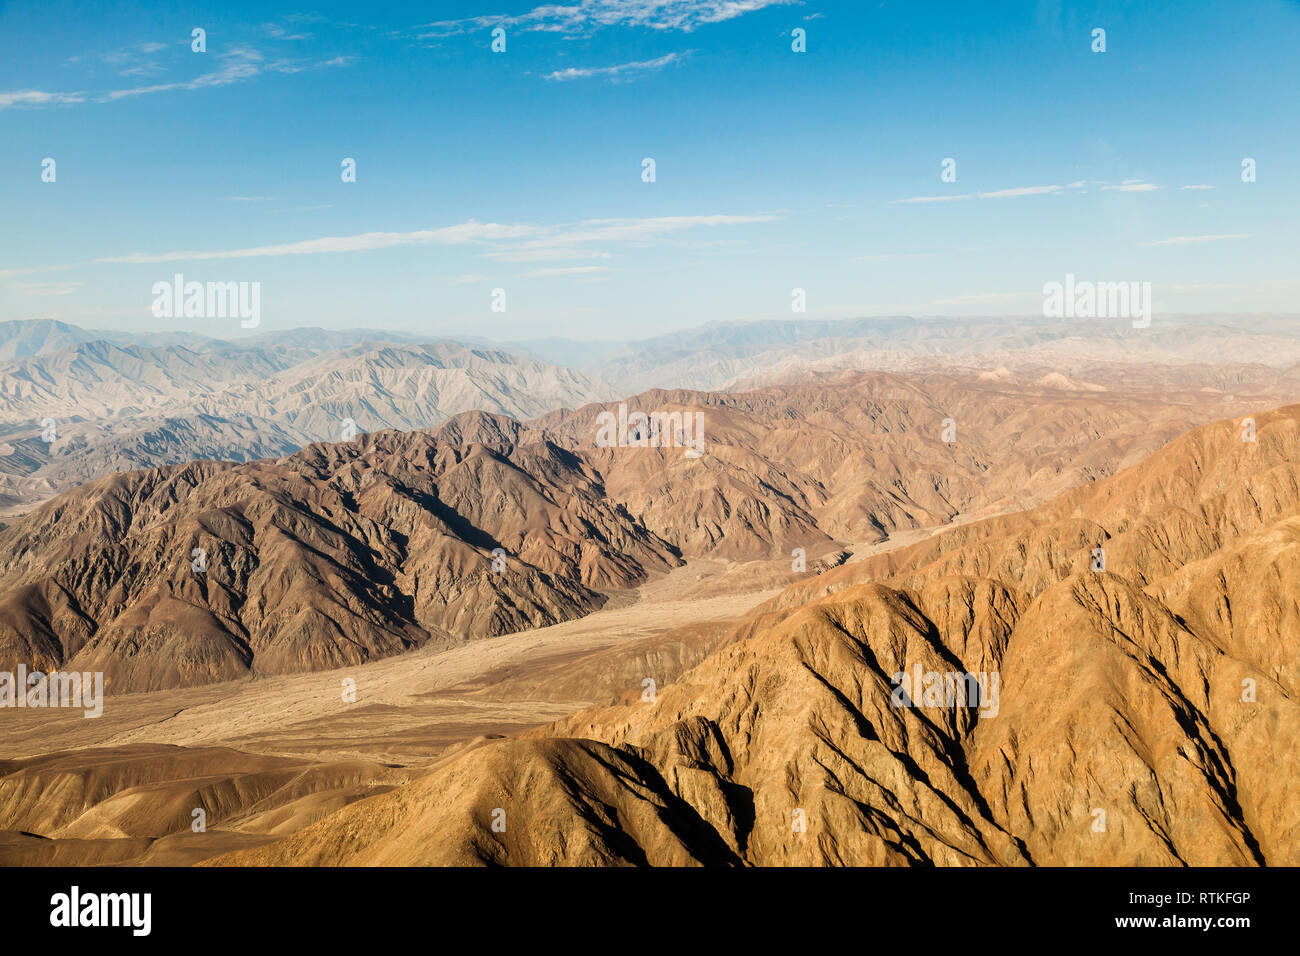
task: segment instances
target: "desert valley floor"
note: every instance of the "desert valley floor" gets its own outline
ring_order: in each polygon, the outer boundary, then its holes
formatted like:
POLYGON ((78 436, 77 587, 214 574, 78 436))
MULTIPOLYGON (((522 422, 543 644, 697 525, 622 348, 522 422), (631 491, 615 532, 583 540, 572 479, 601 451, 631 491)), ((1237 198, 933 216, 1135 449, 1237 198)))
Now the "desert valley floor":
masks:
MULTIPOLYGON (((267 793, 210 834, 182 833, 157 840, 120 838, 128 832, 111 824, 70 841, 8 835, 0 857, 6 863, 115 862, 126 859, 158 864, 190 862, 228 849, 265 843, 357 798, 385 790, 420 773, 442 756, 548 723, 582 707, 608 702, 634 688, 639 696, 642 672, 666 684, 688 663, 694 663, 730 622, 779 591, 770 589, 709 596, 709 581, 726 574, 726 562, 702 560, 679 567, 587 617, 529 631, 483 639, 451 650, 423 649, 355 668, 224 683, 201 688, 128 695, 96 721, 63 714, 55 727, 48 713, 29 712, 4 724, 0 745, 7 754, 96 749, 79 758, 72 753, 41 769, 47 773, 115 777, 102 794, 108 799, 131 787, 137 772, 159 781, 127 799, 188 806, 200 788, 241 790, 242 777, 265 770, 262 753, 294 758, 270 763, 278 771, 249 789, 267 793), (350 677, 357 681, 359 703, 341 706, 341 680, 350 677)), ((45 797, 43 827, 63 827, 68 811, 45 797)), ((157 804, 135 809, 142 818, 157 812, 157 804)))

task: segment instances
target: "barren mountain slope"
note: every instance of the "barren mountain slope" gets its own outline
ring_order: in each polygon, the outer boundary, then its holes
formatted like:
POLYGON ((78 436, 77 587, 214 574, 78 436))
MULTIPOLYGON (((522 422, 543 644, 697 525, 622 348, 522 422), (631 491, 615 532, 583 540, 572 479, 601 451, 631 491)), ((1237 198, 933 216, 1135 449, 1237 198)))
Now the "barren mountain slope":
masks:
POLYGON ((111 476, 55 499, 0 534, 0 666, 103 670, 112 693, 196 684, 255 673, 279 673, 352 664, 433 641, 446 643, 574 618, 604 603, 603 589, 627 587, 680 561, 671 548, 607 501, 597 476, 568 452, 544 443, 504 448, 450 447, 423 433, 361 435, 354 443, 314 446, 285 460, 234 465, 207 462, 111 476), (202 549, 203 570, 195 570, 195 549, 202 549))
POLYGON ((628 413, 696 413, 704 420, 704 457, 691 461, 680 448, 597 447, 599 413, 617 413, 618 402, 553 412, 525 425, 575 449, 603 475, 607 491, 658 534, 688 553, 748 559, 787 557, 796 546, 811 552, 832 540, 850 542, 881 540, 894 532, 938 525, 954 518, 1019 510, 1132 465, 1190 427, 1221 415, 1259 408, 1249 397, 1202 389, 1120 389, 1081 393, 1068 389, 943 374, 912 378, 881 373, 851 376, 835 382, 774 386, 737 394, 655 390, 626 400, 628 413))
POLYGON ((1023 514, 1005 515, 967 524, 903 549, 836 570, 788 590, 776 603, 792 606, 849 583, 890 578, 905 584, 941 573, 984 576, 1015 582, 1016 587, 1034 596, 1072 572, 1087 569, 1094 560, 1093 549, 1103 548, 1106 570, 1122 573, 1144 587, 1231 546, 1241 536, 1257 534, 1289 519, 1300 507, 1300 406, 1291 406, 1251 415, 1255 440, 1242 440, 1250 432, 1241 419, 1221 421, 1196 429, 1173 441, 1137 466, 1098 483, 1082 486, 1023 514))
POLYGON ((162 865, 185 864, 211 854, 214 841, 230 848, 266 843, 365 796, 385 792, 410 778, 410 773, 371 761, 351 760, 317 763, 296 759, 248 754, 224 748, 190 748, 138 745, 84 752, 55 753, 36 758, 0 762, 0 856, 10 865, 110 865, 127 862, 162 865), (211 834, 192 830, 196 821, 216 831, 211 834))
POLYGON ((176 418, 137 417, 127 420, 64 423, 57 426, 57 442, 48 443, 37 433, 0 442, 0 493, 20 514, 29 511, 34 500, 45 500, 60 492, 113 473, 201 459, 243 461, 287 456, 303 446, 299 437, 268 421, 247 417, 226 420, 202 414, 176 418))
POLYGON ((844 566, 793 588, 756 614, 752 635, 722 648, 654 699, 577 713, 549 730, 453 756, 421 780, 350 806, 279 842, 221 858, 213 863, 735 863, 1232 865, 1300 863, 1297 753, 1288 743, 1300 729, 1294 664, 1300 644, 1295 622, 1300 569, 1300 405, 1257 416, 1258 442, 1243 442, 1237 422, 1220 422, 1194 431, 1128 471, 1023 514, 954 529, 903 554, 844 566), (897 674, 984 674, 987 695, 981 708, 943 700, 943 683, 927 680, 903 694, 897 674), (1105 572, 1086 563, 1099 530, 1108 535, 1105 572))

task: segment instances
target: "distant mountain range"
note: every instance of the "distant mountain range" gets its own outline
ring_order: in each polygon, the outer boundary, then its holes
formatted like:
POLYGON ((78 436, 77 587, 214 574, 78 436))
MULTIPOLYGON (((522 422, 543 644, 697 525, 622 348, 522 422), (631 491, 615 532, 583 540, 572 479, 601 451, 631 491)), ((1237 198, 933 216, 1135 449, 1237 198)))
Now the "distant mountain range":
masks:
POLYGON ((425 339, 405 332, 303 328, 226 341, 186 332, 142 333, 86 329, 50 320, 0 322, 0 508, 12 514, 102 474, 204 459, 244 461, 287 455, 314 441, 339 440, 353 431, 434 428, 460 412, 479 411, 525 419, 656 388, 736 391, 785 382, 827 381, 859 371, 977 372, 992 381, 1077 392, 1129 387, 1133 381, 1179 390, 1197 386, 1290 400, 1300 387, 1300 322, 1285 316, 1207 317, 1167 319, 1140 331, 1121 323, 1006 318, 948 319, 882 318, 835 321, 779 321, 717 324, 628 343, 544 339, 506 343, 425 339))
POLYGON ((1002 366, 1073 372, 1113 363, 1169 365, 1204 364, 1264 365, 1277 369, 1300 364, 1300 316, 1157 316, 1148 329, 1133 329, 1128 321, 1007 317, 924 318, 886 317, 831 321, 805 320, 718 323, 626 343, 588 343, 554 338, 513 343, 540 360, 562 363, 633 392, 655 387, 724 390, 774 383, 815 372, 888 370, 909 371, 954 367, 994 370, 1002 366))
POLYGON ((445 341, 418 343, 388 334, 307 329, 265 335, 235 343, 195 336, 160 336, 94 332, 55 322, 0 323, 0 486, 0 500, 18 508, 103 474, 207 458, 241 461, 286 455, 314 441, 337 440, 352 432, 433 427, 462 411, 479 410, 524 417, 611 397, 613 388, 585 375, 505 350, 445 341))

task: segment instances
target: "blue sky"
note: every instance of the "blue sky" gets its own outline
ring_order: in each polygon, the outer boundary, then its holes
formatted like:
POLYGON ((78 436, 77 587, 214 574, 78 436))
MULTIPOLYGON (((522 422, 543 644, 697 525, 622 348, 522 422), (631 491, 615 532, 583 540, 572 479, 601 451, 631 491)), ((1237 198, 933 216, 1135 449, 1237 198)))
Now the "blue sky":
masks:
POLYGON ((262 332, 304 325, 389 328, 440 335, 642 337, 715 320, 1039 313, 1043 283, 1064 278, 1151 281, 1158 312, 1297 312, 1297 210, 1300 206, 1300 4, 1278 0, 1153 2, 837 3, 770 0, 581 0, 559 7, 499 0, 375 6, 169 5, 115 3, 108 9, 20 1, 0 6, 0 319, 51 317, 93 327, 241 334, 237 320, 155 319, 152 284, 172 279, 261 282, 262 332), (791 289, 806 289, 807 313, 791 313, 791 289), (490 312, 492 289, 506 289, 506 313, 490 312), (357 182, 340 181, 343 158, 357 160, 357 182), (957 182, 941 182, 941 160, 955 158, 957 182), (206 29, 206 53, 191 51, 192 28, 206 29), (1106 29, 1106 53, 1091 52, 1093 28, 1106 29), (1256 160, 1257 182, 1241 182, 1243 158, 1256 160), (506 52, 490 51, 494 27, 506 30, 506 52), (793 29, 806 30, 806 53, 791 51, 793 29), (44 158, 55 159, 56 182, 41 182, 44 158), (655 159, 656 182, 642 182, 643 158, 655 159))

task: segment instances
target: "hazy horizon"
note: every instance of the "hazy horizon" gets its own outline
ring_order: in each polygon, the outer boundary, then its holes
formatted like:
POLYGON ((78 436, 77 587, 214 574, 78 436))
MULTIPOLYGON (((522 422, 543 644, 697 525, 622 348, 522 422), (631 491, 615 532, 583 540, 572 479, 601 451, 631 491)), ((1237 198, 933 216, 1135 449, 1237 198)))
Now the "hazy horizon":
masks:
MULTIPOLYGON (((368 325, 343 321, 334 326, 307 324, 278 328, 231 329, 228 334, 217 334, 183 326, 184 320, 154 320, 135 329, 123 326, 95 325, 45 316, 0 319, 0 324, 54 322, 77 328, 89 333, 158 335, 181 335, 236 344, 274 335, 317 330, 339 333, 357 332, 381 336, 390 334, 412 342, 465 341, 484 341, 508 345, 553 340, 588 345, 622 346, 682 334, 697 333, 708 329, 788 323, 815 325, 844 325, 875 322, 958 323, 1034 322, 1049 323, 1062 321, 1031 314, 962 315, 882 314, 825 319, 814 316, 775 317, 762 319, 721 319, 668 328, 651 335, 635 335, 620 338, 596 335, 571 337, 558 334, 499 336, 478 331, 450 332, 422 331, 380 324, 368 325)), ((1171 313, 1158 316, 1167 325, 1221 324, 1231 327, 1245 328, 1254 324, 1300 320, 1300 312, 1266 312, 1226 311, 1218 313, 1171 313)), ((1081 318, 1070 321, 1099 328, 1122 329, 1126 322, 1106 318, 1081 318)))

